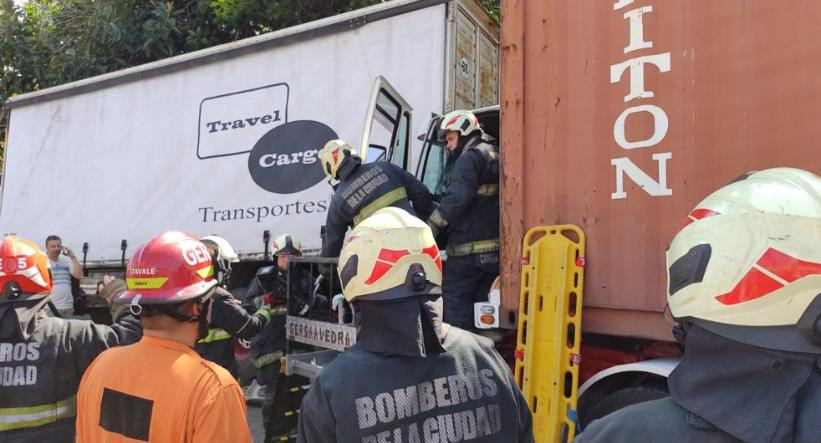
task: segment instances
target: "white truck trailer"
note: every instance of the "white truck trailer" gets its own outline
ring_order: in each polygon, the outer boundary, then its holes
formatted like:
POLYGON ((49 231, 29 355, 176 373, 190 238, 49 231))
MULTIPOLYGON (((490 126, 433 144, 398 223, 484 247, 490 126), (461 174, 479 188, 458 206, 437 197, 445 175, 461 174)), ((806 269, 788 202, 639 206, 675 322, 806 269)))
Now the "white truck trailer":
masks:
POLYGON ((0 211, 0 233, 11 233, 40 242, 53 233, 79 252, 81 244, 88 243, 87 265, 92 275, 121 266, 132 250, 153 236, 167 230, 184 230, 199 236, 216 234, 227 238, 248 263, 261 260, 266 249, 262 234, 267 230, 272 238, 287 231, 301 240, 307 250, 317 250, 332 190, 318 165, 317 152, 330 139, 341 138, 361 147, 369 161, 381 155, 412 171, 416 170, 421 143, 415 136, 428 130, 428 116, 457 108, 474 108, 498 104, 498 26, 474 0, 397 0, 255 37, 11 98, 3 107, 10 115, 0 211), (389 79, 408 101, 399 98, 383 77, 389 79), (417 117, 412 119, 410 102, 417 117))

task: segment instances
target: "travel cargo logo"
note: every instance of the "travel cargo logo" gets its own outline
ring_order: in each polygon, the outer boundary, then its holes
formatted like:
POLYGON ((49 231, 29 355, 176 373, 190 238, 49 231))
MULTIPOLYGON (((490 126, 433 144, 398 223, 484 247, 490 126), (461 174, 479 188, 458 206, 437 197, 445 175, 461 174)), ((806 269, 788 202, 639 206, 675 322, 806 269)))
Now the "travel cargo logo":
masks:
POLYGON ((324 173, 318 163, 318 154, 325 143, 337 137, 336 133, 328 126, 316 121, 302 120, 288 123, 274 128, 261 137, 250 152, 248 163, 249 172, 255 183, 264 189, 273 193, 286 194, 298 192, 312 187, 323 179, 324 173))
POLYGON ((306 190, 320 182, 325 177, 318 163, 318 153, 327 141, 337 138, 337 134, 329 127, 321 122, 309 120, 288 121, 289 87, 286 83, 278 83, 252 89, 205 98, 200 104, 197 151, 197 157, 202 160, 218 159, 226 156, 248 155, 248 169, 251 179, 262 188, 275 194, 291 194, 306 190))

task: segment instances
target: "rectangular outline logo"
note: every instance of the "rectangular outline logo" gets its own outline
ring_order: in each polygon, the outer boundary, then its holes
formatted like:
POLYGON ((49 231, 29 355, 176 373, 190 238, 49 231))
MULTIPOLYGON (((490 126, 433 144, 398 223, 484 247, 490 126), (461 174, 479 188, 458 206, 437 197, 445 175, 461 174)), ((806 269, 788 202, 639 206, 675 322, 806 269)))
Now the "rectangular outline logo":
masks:
POLYGON ((228 93, 205 98, 200 102, 197 129, 197 149, 196 147, 197 158, 201 160, 213 158, 217 158, 245 154, 249 153, 251 150, 240 151, 235 153, 211 155, 209 156, 201 156, 200 151, 202 114, 202 106, 206 101, 225 97, 240 94, 247 93, 269 88, 281 86, 285 86, 286 90, 286 95, 283 124, 288 123, 288 110, 290 94, 290 88, 288 84, 284 82, 254 88, 230 93, 228 93))

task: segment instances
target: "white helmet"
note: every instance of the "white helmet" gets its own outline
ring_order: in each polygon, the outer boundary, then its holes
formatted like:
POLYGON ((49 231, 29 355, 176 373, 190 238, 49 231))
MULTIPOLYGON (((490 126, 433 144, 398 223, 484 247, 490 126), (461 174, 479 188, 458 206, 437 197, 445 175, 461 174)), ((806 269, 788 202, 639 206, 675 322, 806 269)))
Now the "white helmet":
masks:
POLYGON ((285 233, 276 238, 272 246, 272 255, 301 255, 302 245, 300 241, 295 239, 292 235, 285 233))
POLYGON ((320 161, 323 171, 326 175, 332 178, 337 178, 338 171, 345 159, 352 157, 359 158, 357 151, 343 140, 337 140, 328 141, 319 153, 320 161))
POLYGON ((444 116, 440 125, 440 135, 443 139, 446 133, 452 131, 458 132, 462 137, 466 137, 475 131, 481 130, 478 119, 472 112, 465 110, 456 110, 449 113, 444 116))
POLYGON ((201 238, 200 241, 207 245, 210 243, 215 246, 216 246, 218 259, 232 263, 240 262, 239 256, 227 240, 217 235, 210 235, 201 238))
POLYGON ((441 293, 442 271, 442 264, 438 248, 431 231, 427 224, 403 210, 395 207, 387 207, 379 210, 356 226, 347 238, 340 254, 338 270, 344 296, 350 302, 356 299, 371 300, 388 300, 428 294, 441 293))
POLYGON ((236 263, 240 261, 239 256, 227 240, 217 235, 210 235, 199 239, 206 247, 211 246, 216 248, 214 256, 216 260, 214 264, 214 270, 220 285, 229 288, 231 283, 230 282, 232 263, 236 263))
POLYGON ((713 193, 696 206, 674 238, 667 252, 668 286, 667 301, 673 316, 682 320, 690 320, 713 332, 737 341, 761 347, 799 352, 821 352, 821 315, 821 178, 805 171, 789 168, 776 168, 746 175, 713 193))

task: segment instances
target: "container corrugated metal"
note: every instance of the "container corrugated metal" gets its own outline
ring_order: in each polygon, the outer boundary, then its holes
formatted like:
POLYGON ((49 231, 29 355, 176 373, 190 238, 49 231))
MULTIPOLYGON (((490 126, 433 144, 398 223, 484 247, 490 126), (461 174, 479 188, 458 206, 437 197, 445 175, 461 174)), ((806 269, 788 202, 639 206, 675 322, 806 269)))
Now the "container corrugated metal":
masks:
POLYGON ((501 91, 503 173, 502 204, 504 308, 515 311, 520 276, 520 243, 526 230, 535 225, 569 223, 580 225, 588 238, 585 331, 648 338, 669 338, 669 326, 664 320, 666 273, 664 251, 690 209, 713 190, 745 172, 778 166, 796 166, 821 174, 821 126, 816 119, 821 113, 821 42, 816 31, 821 19, 821 2, 792 3, 775 1, 597 0, 506 0, 503 5, 501 91))

